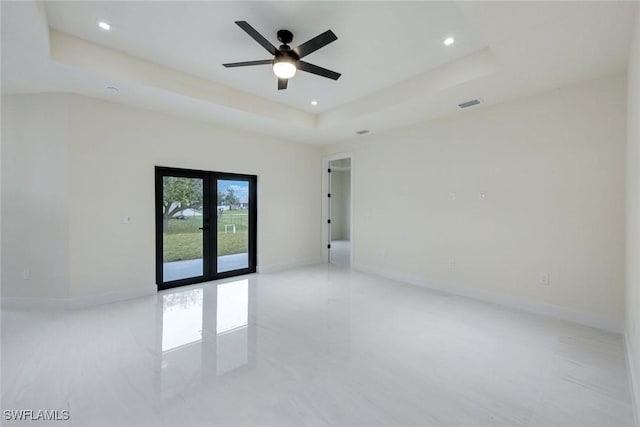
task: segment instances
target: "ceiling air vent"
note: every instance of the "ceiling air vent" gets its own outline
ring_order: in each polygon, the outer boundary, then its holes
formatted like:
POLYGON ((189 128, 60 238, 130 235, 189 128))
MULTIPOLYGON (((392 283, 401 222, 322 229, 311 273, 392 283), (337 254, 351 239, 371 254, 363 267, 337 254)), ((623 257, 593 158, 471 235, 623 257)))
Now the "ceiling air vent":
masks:
POLYGON ((369 130, 365 129, 357 131, 356 130, 356 134, 361 135, 363 135, 369 133, 369 130))
POLYGON ((476 99, 473 100, 471 100, 457 105, 461 108, 465 108, 470 107, 475 105, 480 104, 480 100, 476 99))

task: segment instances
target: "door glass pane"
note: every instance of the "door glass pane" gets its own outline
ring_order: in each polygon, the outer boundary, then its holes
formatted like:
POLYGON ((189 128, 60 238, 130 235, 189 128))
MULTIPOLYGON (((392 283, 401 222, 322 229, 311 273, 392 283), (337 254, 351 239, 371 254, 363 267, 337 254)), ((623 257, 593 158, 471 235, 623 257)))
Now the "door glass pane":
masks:
POLYGON ((249 182, 240 180, 217 180, 217 257, 218 273, 248 268, 249 204, 249 182))
POLYGON ((203 276, 203 179, 181 177, 163 176, 163 281, 167 282, 194 277, 203 276))

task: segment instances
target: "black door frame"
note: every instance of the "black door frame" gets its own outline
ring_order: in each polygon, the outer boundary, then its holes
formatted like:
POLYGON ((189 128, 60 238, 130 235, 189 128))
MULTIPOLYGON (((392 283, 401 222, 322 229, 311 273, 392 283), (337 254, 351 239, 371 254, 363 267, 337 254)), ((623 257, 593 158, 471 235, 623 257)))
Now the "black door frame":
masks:
POLYGON ((257 257, 257 176, 242 174, 156 166, 155 171, 156 260, 156 284, 160 290, 252 273, 256 273, 257 257), (163 176, 168 176, 203 179, 203 275, 163 283, 163 215, 162 211, 163 191, 163 176), (248 268, 217 273, 217 180, 236 180, 249 182, 249 201, 248 264, 248 268))

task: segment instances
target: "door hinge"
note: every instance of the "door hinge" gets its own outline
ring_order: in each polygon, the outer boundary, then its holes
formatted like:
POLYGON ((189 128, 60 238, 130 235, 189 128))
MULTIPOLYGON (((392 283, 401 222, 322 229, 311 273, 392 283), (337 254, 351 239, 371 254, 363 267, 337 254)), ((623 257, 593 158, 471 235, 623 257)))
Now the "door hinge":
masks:
POLYGON ((330 192, 328 195, 329 199, 331 196, 330 192))
POLYGON ((332 171, 330 167, 328 170, 328 173, 331 173, 332 171))
POLYGON ((327 248, 330 249, 331 247, 330 243, 329 245, 328 243, 327 248))
POLYGON ((331 220, 329 218, 327 222, 329 223, 327 224, 331 224, 331 220))

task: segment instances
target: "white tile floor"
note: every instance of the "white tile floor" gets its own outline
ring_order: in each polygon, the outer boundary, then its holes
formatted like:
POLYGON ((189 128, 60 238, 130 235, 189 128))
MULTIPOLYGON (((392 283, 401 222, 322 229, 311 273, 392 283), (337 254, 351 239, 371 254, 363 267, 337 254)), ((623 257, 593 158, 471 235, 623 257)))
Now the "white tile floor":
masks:
POLYGON ((454 296, 445 295, 327 265, 170 290, 151 297, 66 312, 41 312, 6 310, 2 312, 2 409, 69 409, 70 421, 18 423, 12 425, 99 426, 321 426, 632 426, 632 417, 622 339, 619 335, 454 296))

